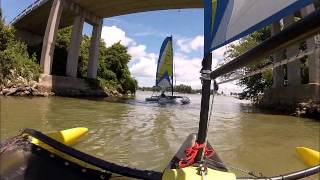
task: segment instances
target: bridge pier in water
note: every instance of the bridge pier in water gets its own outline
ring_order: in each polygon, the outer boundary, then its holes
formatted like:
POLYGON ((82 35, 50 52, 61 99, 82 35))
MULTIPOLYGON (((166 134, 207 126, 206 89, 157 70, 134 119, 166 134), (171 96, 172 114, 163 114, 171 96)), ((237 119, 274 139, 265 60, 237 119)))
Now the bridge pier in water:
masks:
POLYGON ((43 73, 48 75, 51 74, 52 64, 54 53, 55 46, 55 42, 60 21, 61 14, 62 14, 64 0, 54 0, 51 8, 45 33, 43 40, 42 52, 41 53, 40 67, 43 73))
POLYGON ((96 78, 97 74, 98 58, 99 53, 100 41, 102 29, 103 21, 101 20, 99 24, 93 26, 93 28, 91 40, 89 55, 88 73, 88 78, 96 78))
MULTIPOLYGON (((319 61, 320 56, 320 52, 319 50, 314 53, 308 56, 309 77, 309 84, 320 84, 320 59, 319 61)), ((306 41, 307 48, 312 49, 316 48, 316 47, 320 48, 320 35, 318 35, 318 36, 310 38, 306 41)), ((313 5, 309 5, 301 10, 301 14, 303 18, 304 17, 313 12, 314 10, 315 12, 315 8, 313 5)), ((320 94, 320 89, 319 92, 320 94)))
POLYGON ((72 30, 70 46, 68 53, 67 64, 66 71, 66 75, 72 77, 77 77, 77 73, 78 61, 80 50, 80 46, 82 38, 82 34, 84 22, 84 17, 81 15, 79 15, 74 18, 74 20, 72 30))
POLYGON ((103 19, 85 10, 76 4, 70 1, 60 0, 54 0, 52 4, 44 36, 40 62, 42 71, 44 75, 50 75, 51 73, 53 59, 55 46, 55 42, 60 22, 61 15, 65 9, 66 10, 72 12, 74 15, 71 40, 68 54, 66 69, 66 76, 77 78, 77 70, 80 47, 84 22, 89 22, 93 27, 89 56, 88 74, 88 78, 96 78, 97 74, 98 58, 102 27, 103 23, 103 19))
MULTIPOLYGON (((276 108, 280 110, 287 110, 291 108, 296 108, 299 103, 306 102, 314 102, 320 105, 320 53, 318 49, 312 53, 305 58, 305 60, 308 71, 308 75, 304 74, 302 69, 303 65, 301 59, 296 59, 296 60, 285 65, 280 66, 273 69, 273 84, 271 88, 266 90, 262 99, 262 106, 272 108, 276 108)), ((288 58, 296 56, 303 48, 306 48, 307 51, 310 51, 320 47, 320 35, 307 39, 304 43, 305 43, 304 47, 300 43, 289 47, 284 51, 280 51, 273 54, 274 62, 278 62, 288 58)), ((287 27, 294 22, 297 17, 294 17, 294 15, 291 15, 278 22, 273 22, 271 30, 271 34, 274 35, 278 33, 283 29, 287 27), (283 27, 280 27, 282 23, 283 27)), ((312 4, 300 10, 301 17, 304 17, 313 12, 315 8, 313 4, 312 4)))
MULTIPOLYGON (((44 35, 41 55, 40 66, 43 73, 39 78, 40 85, 44 91, 54 91, 55 93, 64 95, 68 94, 72 95, 77 93, 75 92, 91 92, 89 85, 85 80, 77 78, 78 60, 79 58, 80 48, 84 23, 87 22, 93 26, 91 41, 89 49, 89 57, 87 78, 95 79, 97 76, 98 62, 99 48, 103 23, 103 19, 87 11, 71 1, 61 0, 53 0, 44 35), (66 77, 60 76, 55 76, 51 75, 52 69, 52 64, 54 60, 55 41, 60 24, 61 16, 64 11, 66 11, 73 14, 73 19, 71 39, 66 64, 66 77)), ((93 91, 92 93, 101 93, 93 91)))

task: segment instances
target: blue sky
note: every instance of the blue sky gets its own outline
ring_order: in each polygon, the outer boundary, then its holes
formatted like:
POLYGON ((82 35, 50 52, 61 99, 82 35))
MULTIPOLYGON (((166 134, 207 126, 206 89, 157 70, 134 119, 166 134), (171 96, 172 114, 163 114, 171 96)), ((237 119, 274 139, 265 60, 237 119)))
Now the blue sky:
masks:
MULTIPOLYGON (((104 25, 102 33, 102 37, 109 47, 112 43, 120 41, 128 47, 128 51, 132 57, 129 67, 132 74, 138 81, 140 86, 154 86, 156 63, 160 47, 162 42, 166 36, 173 35, 174 47, 177 84, 183 83, 189 85, 195 88, 200 88, 201 84, 199 78, 199 72, 201 67, 201 63, 203 47, 203 9, 185 9, 181 10, 167 10, 139 13, 115 17, 104 19, 104 25)), ((23 10, 36 0, 2 0, 1 4, 6 22, 9 22, 23 10)), ((223 59, 224 47, 213 52, 213 68, 223 59)), ((92 29, 89 25, 85 25, 83 33, 90 35, 92 29)), ((234 91, 237 87, 231 84, 225 86, 226 88, 234 91)))

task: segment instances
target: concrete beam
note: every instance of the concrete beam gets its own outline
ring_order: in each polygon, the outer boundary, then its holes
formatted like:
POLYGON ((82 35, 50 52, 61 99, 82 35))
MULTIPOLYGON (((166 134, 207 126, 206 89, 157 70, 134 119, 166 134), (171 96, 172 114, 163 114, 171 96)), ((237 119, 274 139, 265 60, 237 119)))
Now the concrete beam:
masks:
MULTIPOLYGON (((273 88, 283 87, 284 85, 284 67, 282 66, 280 66, 273 69, 273 88)), ((277 34, 281 31, 281 26, 279 21, 272 23, 271 34, 273 36, 277 34)), ((282 60, 283 58, 283 51, 280 51, 273 54, 273 56, 274 62, 278 62, 282 60)))
POLYGON ((101 19, 99 24, 98 25, 94 25, 93 28, 91 40, 91 43, 89 52, 89 56, 88 73, 88 78, 96 78, 97 74, 98 59, 100 43, 102 27, 103 23, 103 19, 101 19))
POLYGON ((78 58, 79 58, 80 47, 82 38, 82 34, 84 22, 84 17, 81 15, 74 17, 74 21, 72 29, 71 41, 69 50, 68 55, 66 72, 67 76, 73 77, 77 77, 78 58))
MULTIPOLYGON (((309 83, 314 84, 320 84, 320 54, 319 50, 308 56, 308 60, 309 76, 309 83)), ((306 44, 307 42, 307 48, 309 49, 313 49, 316 47, 320 47, 320 45, 317 39, 320 38, 320 35, 317 35, 317 36, 307 39, 306 44)), ((315 7, 314 4, 310 4, 301 10, 301 16, 304 17, 315 11, 315 7)))
POLYGON ((21 41, 26 43, 27 44, 31 46, 35 46, 41 44, 43 40, 43 36, 35 34, 25 30, 19 29, 18 28, 15 32, 15 37, 21 41))
MULTIPOLYGON (((88 16, 84 15, 86 22, 89 22, 91 24, 97 24, 100 18, 107 18, 122 15, 134 13, 151 11, 158 10, 176 9, 195 8, 203 8, 204 5, 203 0, 137 0, 64 0, 68 7, 69 5, 68 1, 72 4, 78 4, 72 7, 78 7, 81 9, 85 9, 88 14, 88 16), (100 17, 95 20, 89 16, 100 17)), ((33 3, 37 5, 32 6, 19 15, 17 19, 12 24, 18 29, 23 29, 43 36, 45 30, 44 30, 48 20, 47 16, 50 10, 51 4, 53 0, 43 0, 33 3)), ((60 24, 61 28, 72 25, 73 18, 70 15, 73 13, 63 13, 60 24)), ((69 8, 64 8, 69 12, 73 12, 68 9, 69 8)))
POLYGON ((90 23, 92 25, 98 25, 100 22, 101 17, 99 17, 93 13, 89 11, 89 10, 82 7, 78 4, 74 2, 69 0, 65 0, 65 4, 64 6, 67 10, 71 11, 76 14, 83 14, 81 15, 85 18, 86 22, 90 23))
POLYGON ((45 37, 44 35, 42 50, 40 64, 41 70, 42 70, 44 74, 50 74, 51 72, 52 63, 54 52, 56 36, 60 21, 61 13, 62 15, 63 5, 64 0, 54 0, 51 9, 46 28, 45 37))
MULTIPOLYGON (((288 82, 288 86, 296 86, 301 84, 301 73, 300 66, 301 62, 298 60, 295 61, 287 64, 287 72, 288 82)), ((293 45, 289 47, 288 47, 286 52, 287 58, 293 57, 299 53, 299 45, 293 45)), ((294 16, 293 15, 289 15, 283 19, 284 27, 285 28, 289 26, 293 23, 295 22, 294 16)))

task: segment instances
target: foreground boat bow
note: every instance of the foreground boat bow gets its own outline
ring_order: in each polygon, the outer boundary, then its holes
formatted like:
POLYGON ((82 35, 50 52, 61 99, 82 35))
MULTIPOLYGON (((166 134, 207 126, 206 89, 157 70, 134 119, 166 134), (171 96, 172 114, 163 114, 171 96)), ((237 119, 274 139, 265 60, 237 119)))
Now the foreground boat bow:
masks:
POLYGON ((147 179, 151 180, 156 179, 161 179, 162 174, 158 172, 145 170, 140 170, 122 166, 102 160, 72 148, 42 133, 32 129, 25 129, 22 135, 12 138, 1 144, 0 151, 0 179, 17 180, 66 180, 75 179, 79 180, 110 179, 114 173, 118 176, 130 177, 140 179, 147 179), (37 139, 46 145, 42 147, 37 144, 31 143, 35 137, 37 139))
MULTIPOLYGON (((167 166, 163 173, 149 170, 142 170, 126 167, 102 160, 72 148, 63 143, 56 140, 35 130, 29 129, 25 129, 22 135, 12 138, 1 144, 0 149, 0 179, 17 180, 68 180, 72 179, 83 180, 106 179, 111 179, 114 177, 126 177, 150 180, 169 180, 173 179, 182 180, 199 180, 204 178, 204 175, 207 179, 236 180, 235 174, 230 173, 210 144, 207 144, 207 152, 208 158, 205 159, 206 165, 205 175, 198 172, 202 167, 198 161, 191 162, 187 155, 186 149, 193 150, 189 148, 194 146, 197 138, 195 134, 191 134, 167 166), (41 140, 41 146, 33 142, 35 137, 39 143, 41 140), (178 167, 182 165, 186 167, 178 167)), ((238 179, 263 179, 280 180, 297 179, 309 176, 320 172, 320 165, 285 175, 271 177, 237 178, 238 179)), ((77 134, 71 133, 70 135, 76 137, 81 137, 84 133, 73 131, 77 134)), ((70 138, 74 140, 79 138, 70 138)))

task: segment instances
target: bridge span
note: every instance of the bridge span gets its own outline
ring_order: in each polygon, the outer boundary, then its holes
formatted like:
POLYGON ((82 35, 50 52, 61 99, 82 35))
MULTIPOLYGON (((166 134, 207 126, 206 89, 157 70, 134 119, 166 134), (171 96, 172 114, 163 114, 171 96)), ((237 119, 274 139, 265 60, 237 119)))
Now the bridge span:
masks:
POLYGON ((203 0, 118 0, 109 0, 111 1, 100 0, 38 0, 18 15, 11 23, 17 30, 17 36, 29 44, 38 44, 43 42, 40 65, 44 74, 50 74, 52 65, 55 40, 58 29, 68 26, 73 25, 71 43, 67 62, 66 75, 72 77, 76 77, 77 73, 77 64, 83 26, 85 21, 93 26, 91 45, 89 53, 88 78, 96 78, 97 72, 98 51, 102 27, 103 19, 104 18, 133 13, 157 10, 177 9, 188 8, 203 8, 203 0))

